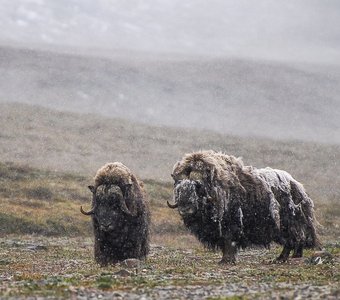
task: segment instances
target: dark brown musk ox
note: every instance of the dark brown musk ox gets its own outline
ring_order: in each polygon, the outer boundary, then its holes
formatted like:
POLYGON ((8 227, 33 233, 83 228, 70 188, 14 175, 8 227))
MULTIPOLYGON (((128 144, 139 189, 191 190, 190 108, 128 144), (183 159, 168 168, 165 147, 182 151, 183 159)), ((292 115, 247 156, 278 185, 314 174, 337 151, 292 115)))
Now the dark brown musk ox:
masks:
POLYGON ((282 253, 276 258, 276 262, 285 262, 293 249, 293 257, 302 257, 304 248, 321 247, 316 232, 317 221, 314 216, 313 202, 306 193, 303 186, 288 173, 284 171, 269 168, 259 169, 249 166, 244 166, 242 160, 233 156, 209 150, 186 154, 183 159, 175 164, 172 175, 175 182, 174 189, 174 204, 167 203, 170 208, 177 208, 186 227, 206 246, 211 249, 221 249, 223 254, 221 263, 235 263, 238 250, 250 246, 261 246, 268 247, 273 242, 283 245, 282 253))
POLYGON ((80 208, 81 212, 86 215, 91 216, 94 230, 94 254, 96 262, 103 266, 116 263, 129 258, 144 259, 147 255, 149 251, 149 232, 150 214, 148 205, 142 184, 126 166, 119 162, 115 162, 106 164, 98 170, 94 178, 95 184, 89 187, 92 193, 92 206, 91 210, 87 212, 80 208))

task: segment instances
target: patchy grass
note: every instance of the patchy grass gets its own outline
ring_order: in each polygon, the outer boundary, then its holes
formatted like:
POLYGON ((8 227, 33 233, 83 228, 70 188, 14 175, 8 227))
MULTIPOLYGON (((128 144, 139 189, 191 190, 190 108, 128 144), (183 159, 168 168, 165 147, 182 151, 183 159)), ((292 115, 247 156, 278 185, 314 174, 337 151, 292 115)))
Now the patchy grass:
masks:
MULTIPOLYGON (((88 178, 60 172, 43 171, 27 166, 10 163, 0 163, 0 211, 0 235, 9 234, 35 234, 51 236, 91 236, 92 232, 90 218, 81 214, 78 208, 82 205, 88 208, 91 196, 86 186, 92 182, 92 178, 88 178)), ((187 233, 178 215, 167 208, 166 201, 172 199, 172 185, 168 183, 160 183, 150 180, 146 180, 144 186, 147 192, 152 212, 152 233, 158 235, 187 233)), ((174 237, 169 237, 170 241, 174 237)))
MULTIPOLYGON (((260 297, 269 293, 277 292, 281 294, 283 285, 287 291, 295 290, 298 286, 323 287, 327 286, 328 293, 333 293, 337 290, 340 277, 339 261, 340 255, 336 254, 331 262, 318 265, 309 264, 308 260, 312 252, 307 252, 306 259, 284 264, 272 264, 271 261, 280 249, 266 250, 255 250, 241 251, 238 264, 230 266, 222 266, 217 264, 221 254, 207 251, 198 245, 183 249, 153 245, 148 259, 137 268, 125 269, 119 264, 103 268, 95 264, 93 258, 93 242, 91 238, 48 238, 28 236, 10 236, 0 239, 1 258, 0 265, 1 276, 0 291, 0 297, 34 296, 39 297, 64 297, 68 298, 77 295, 83 295, 112 293, 116 291, 127 293, 153 294, 153 291, 166 290, 170 287, 175 287, 175 291, 195 289, 199 287, 210 291, 219 290, 224 286, 231 287, 238 287, 230 299, 248 299, 250 297, 260 297), (126 273, 119 275, 123 269, 126 273)), ((334 252, 338 245, 329 245, 327 249, 334 252)), ((229 299, 220 296, 212 299, 229 299)))
MULTIPOLYGON (((81 235, 88 236, 92 234, 90 219, 79 212, 80 204, 88 208, 90 204, 90 193, 86 186, 92 182, 92 178, 66 173, 39 170, 28 166, 9 163, 0 163, 0 235, 15 233, 20 234, 27 234, 32 233, 51 236, 77 236, 81 235)), ((184 227, 177 212, 166 207, 166 201, 172 199, 172 184, 159 182, 152 180, 145 180, 144 187, 147 193, 152 213, 152 233, 157 242, 172 245, 176 244, 182 248, 189 241, 196 244, 195 239, 189 237, 187 231, 184 227)), ((317 216, 319 221, 323 226, 321 231, 325 241, 339 239, 340 223, 340 217, 339 202, 333 198, 328 201, 323 201, 317 205, 317 216)))

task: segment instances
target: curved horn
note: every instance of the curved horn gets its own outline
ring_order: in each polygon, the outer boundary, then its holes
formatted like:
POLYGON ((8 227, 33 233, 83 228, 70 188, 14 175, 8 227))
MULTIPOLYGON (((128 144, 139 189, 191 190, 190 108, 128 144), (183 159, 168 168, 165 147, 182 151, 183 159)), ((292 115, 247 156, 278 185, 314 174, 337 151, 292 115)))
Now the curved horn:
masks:
POLYGON ((168 200, 167 203, 168 207, 174 209, 178 207, 178 203, 172 204, 168 203, 170 202, 168 200))
POLYGON ((88 216, 93 214, 95 209, 95 208, 94 206, 91 210, 87 212, 83 210, 82 205, 80 208, 81 213, 88 216))
POLYGON ((82 205, 80 208, 81 213, 88 216, 94 214, 94 211, 96 207, 95 195, 96 191, 97 188, 94 186, 91 185, 87 187, 89 188, 89 189, 93 195, 92 198, 92 206, 94 203, 94 205, 91 210, 87 212, 83 210, 82 205))
POLYGON ((120 197, 120 206, 123 212, 131 216, 136 216, 137 212, 136 214, 135 210, 132 211, 127 207, 125 199, 131 199, 131 191, 132 183, 127 183, 123 185, 123 189, 122 187, 121 189, 123 193, 123 197, 120 197))
POLYGON ((129 210, 129 209, 126 204, 125 200, 122 196, 120 199, 120 206, 123 212, 131 216, 136 216, 136 213, 129 210))

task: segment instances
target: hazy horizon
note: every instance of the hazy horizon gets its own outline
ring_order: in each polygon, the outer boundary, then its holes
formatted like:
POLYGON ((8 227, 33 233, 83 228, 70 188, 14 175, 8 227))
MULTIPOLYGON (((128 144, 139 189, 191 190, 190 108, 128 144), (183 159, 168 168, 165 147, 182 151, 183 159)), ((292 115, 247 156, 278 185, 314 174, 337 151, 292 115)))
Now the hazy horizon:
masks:
POLYGON ((3 74, 0 80, 0 102, 20 102, 40 105, 55 109, 85 113, 91 113, 148 124, 211 130, 225 134, 272 138, 284 140, 291 139, 340 144, 340 25, 340 2, 333 0, 321 1, 311 0, 289 1, 202 0, 156 0, 132 1, 102 0, 98 1, 62 0, 3 0, 0 11, 0 70, 3 74), (41 49, 52 50, 43 53, 41 49))
POLYGON ((195 0, 184 1, 174 0, 133 0, 129 1, 109 0, 93 1, 65 0, 56 1, 50 0, 3 0, 0 12, 0 43, 7 44, 32 45, 51 48, 56 47, 102 50, 127 50, 155 53, 162 53, 227 57, 236 56, 248 58, 334 64, 340 64, 340 2, 335 0, 321 1, 311 0, 289 1, 277 1, 215 0, 211 1, 195 0))

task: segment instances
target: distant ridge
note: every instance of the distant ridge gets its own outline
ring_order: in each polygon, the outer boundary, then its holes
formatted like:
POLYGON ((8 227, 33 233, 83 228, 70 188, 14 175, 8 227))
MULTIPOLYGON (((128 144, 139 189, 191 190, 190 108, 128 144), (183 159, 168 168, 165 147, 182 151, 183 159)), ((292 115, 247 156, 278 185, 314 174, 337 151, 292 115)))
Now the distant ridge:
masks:
POLYGON ((87 115, 61 112, 36 106, 20 104, 0 104, 0 155, 1 161, 17 162, 44 169, 70 172, 81 175, 94 176, 96 170, 105 163, 111 161, 122 161, 141 178, 167 182, 173 181, 170 175, 174 163, 182 157, 184 153, 205 149, 212 149, 243 157, 244 163, 260 167, 270 166, 287 170, 297 179, 304 183, 313 196, 321 200, 325 198, 340 199, 340 192, 338 188, 340 184, 340 146, 301 142, 297 141, 277 141, 266 139, 244 138, 228 135, 223 135, 208 131, 191 130, 187 129, 149 126, 120 119, 111 119, 94 115, 87 115))
POLYGON ((97 57, 93 55, 85 55, 67 54, 9 47, 0 47, 0 102, 18 102, 36 104, 60 110, 82 113, 91 113, 149 124, 212 130, 220 133, 246 137, 250 136, 265 137, 281 140, 291 139, 340 144, 340 68, 327 66, 300 65, 236 59, 190 59, 186 57, 150 57, 134 54, 131 60, 128 55, 120 55, 116 52, 112 53, 112 57, 97 57))

